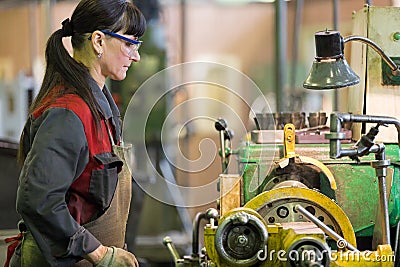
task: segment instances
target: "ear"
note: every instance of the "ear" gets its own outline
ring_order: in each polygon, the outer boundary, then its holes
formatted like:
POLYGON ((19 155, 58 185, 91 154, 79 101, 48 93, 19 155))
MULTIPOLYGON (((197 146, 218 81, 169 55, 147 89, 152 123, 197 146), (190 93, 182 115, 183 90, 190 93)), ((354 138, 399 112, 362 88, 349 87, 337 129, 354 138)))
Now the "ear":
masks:
POLYGON ((92 45, 96 53, 96 54, 103 53, 103 43, 105 38, 105 34, 100 31, 97 30, 92 33, 91 38, 92 45))

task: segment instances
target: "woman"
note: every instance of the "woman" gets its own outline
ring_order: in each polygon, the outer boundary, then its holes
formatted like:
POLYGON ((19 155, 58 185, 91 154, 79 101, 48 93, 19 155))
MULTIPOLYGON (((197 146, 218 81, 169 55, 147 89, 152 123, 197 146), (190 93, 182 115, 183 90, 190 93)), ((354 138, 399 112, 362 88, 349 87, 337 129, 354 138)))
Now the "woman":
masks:
POLYGON ((48 40, 46 50, 46 71, 40 91, 30 109, 29 116, 21 137, 19 158, 23 163, 17 196, 17 209, 24 222, 19 225, 23 235, 22 243, 17 247, 9 266, 139 266, 133 254, 123 249, 126 225, 131 193, 131 176, 125 171, 121 171, 123 164, 121 153, 121 125, 120 114, 105 84, 106 79, 123 80, 131 64, 140 60, 138 49, 141 43, 138 39, 144 34, 146 26, 144 17, 137 7, 127 0, 81 0, 70 18, 63 21, 62 28, 54 32, 48 40), (71 37, 73 57, 69 55, 62 42, 62 37, 71 37))

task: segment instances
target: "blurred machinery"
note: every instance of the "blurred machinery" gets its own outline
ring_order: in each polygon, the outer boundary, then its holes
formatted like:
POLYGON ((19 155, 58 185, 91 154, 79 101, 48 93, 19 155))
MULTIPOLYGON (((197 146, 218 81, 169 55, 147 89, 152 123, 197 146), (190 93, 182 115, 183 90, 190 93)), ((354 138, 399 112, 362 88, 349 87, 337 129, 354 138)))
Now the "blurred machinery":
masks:
POLYGON ((36 88, 34 78, 30 76, 28 76, 21 72, 15 80, 7 82, 4 81, 0 82, 0 139, 2 139, 14 143, 18 143, 19 141, 20 134, 26 121, 29 107, 33 100, 36 94, 36 88))
POLYGON ((20 167, 17 163, 17 155, 19 138, 27 117, 28 109, 31 102, 35 95, 35 84, 33 78, 22 73, 20 73, 16 79, 12 81, 0 81, 0 168, 2 172, 0 176, 0 264, 2 265, 5 261, 7 246, 3 239, 12 236, 18 235, 17 224, 20 218, 16 211, 15 207, 18 179, 20 171, 20 167))
MULTIPOLYGON (((240 147, 234 150, 229 146, 231 135, 224 120, 220 119, 215 125, 220 134, 222 172, 219 178, 220 197, 217 209, 210 209, 197 215, 193 224, 192 254, 182 257, 175 250, 171 239, 166 237, 163 242, 169 249, 177 266, 307 266, 311 267, 334 266, 399 266, 400 184, 399 168, 400 152, 400 122, 396 117, 396 108, 386 106, 382 97, 386 95, 388 104, 395 99, 400 87, 395 72, 390 82, 380 82, 385 76, 385 62, 375 58, 371 64, 367 64, 371 55, 367 47, 363 46, 361 55, 364 59, 358 73, 361 77, 362 93, 350 93, 352 101, 348 112, 332 112, 329 117, 329 126, 326 125, 327 115, 322 112, 306 114, 301 112, 291 113, 259 114, 255 118, 258 129, 250 132, 240 147), (231 154, 236 154, 239 162, 239 174, 231 174, 226 171, 231 154), (371 97, 381 86, 383 92, 378 105, 371 97), (199 236, 199 225, 202 220, 206 221, 203 238, 199 236), (378 114, 368 112, 377 109, 385 111, 378 114), (381 128, 384 138, 380 140, 381 128), (205 245, 200 249, 202 241, 205 245)), ((363 30, 373 26, 368 23, 389 14, 399 14, 400 8, 378 8, 367 6, 356 15, 356 23, 365 22, 363 30)), ((388 29, 397 25, 388 17, 383 34, 379 38, 392 47, 397 29, 388 29)), ((343 53, 339 53, 340 59, 334 58, 330 63, 343 59, 343 53)), ((378 32, 376 25, 369 33, 378 32)), ((344 43, 339 43, 342 52, 344 43)), ((354 85, 354 80, 345 86, 354 85)))

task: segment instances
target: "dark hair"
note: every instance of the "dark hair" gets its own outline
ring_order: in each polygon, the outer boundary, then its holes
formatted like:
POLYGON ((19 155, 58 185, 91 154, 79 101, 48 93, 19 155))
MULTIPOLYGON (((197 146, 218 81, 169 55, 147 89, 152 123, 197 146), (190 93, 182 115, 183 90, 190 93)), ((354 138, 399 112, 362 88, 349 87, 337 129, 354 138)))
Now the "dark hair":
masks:
MULTIPOLYGON (((66 19, 63 23, 63 28, 56 31, 50 36, 47 42, 45 55, 46 61, 46 70, 40 90, 29 111, 31 113, 45 104, 43 100, 49 96, 54 99, 68 93, 78 94, 88 105, 95 119, 96 126, 99 126, 100 116, 97 110, 97 104, 92 93, 89 83, 89 72, 88 68, 71 57, 62 42, 62 38, 66 36, 71 36, 71 41, 73 49, 79 49, 83 47, 84 42, 88 42, 88 33, 92 33, 96 30, 102 30, 106 29, 115 32, 122 31, 126 34, 141 37, 144 33, 146 29, 146 21, 140 10, 132 3, 128 0, 81 0, 73 12, 70 21, 66 19), (61 84, 62 91, 58 90, 54 93, 54 89, 61 84)), ((20 163, 24 160, 27 152, 22 141, 24 133, 22 133, 21 138, 19 156, 20 163)))

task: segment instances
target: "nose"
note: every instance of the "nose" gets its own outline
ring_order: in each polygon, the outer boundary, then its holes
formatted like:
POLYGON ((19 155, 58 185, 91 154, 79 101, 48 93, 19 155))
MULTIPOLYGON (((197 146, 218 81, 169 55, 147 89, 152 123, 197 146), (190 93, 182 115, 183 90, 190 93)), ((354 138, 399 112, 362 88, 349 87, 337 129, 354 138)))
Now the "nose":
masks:
POLYGON ((133 54, 128 58, 131 60, 135 62, 139 62, 140 60, 140 56, 139 51, 134 51, 133 54))

